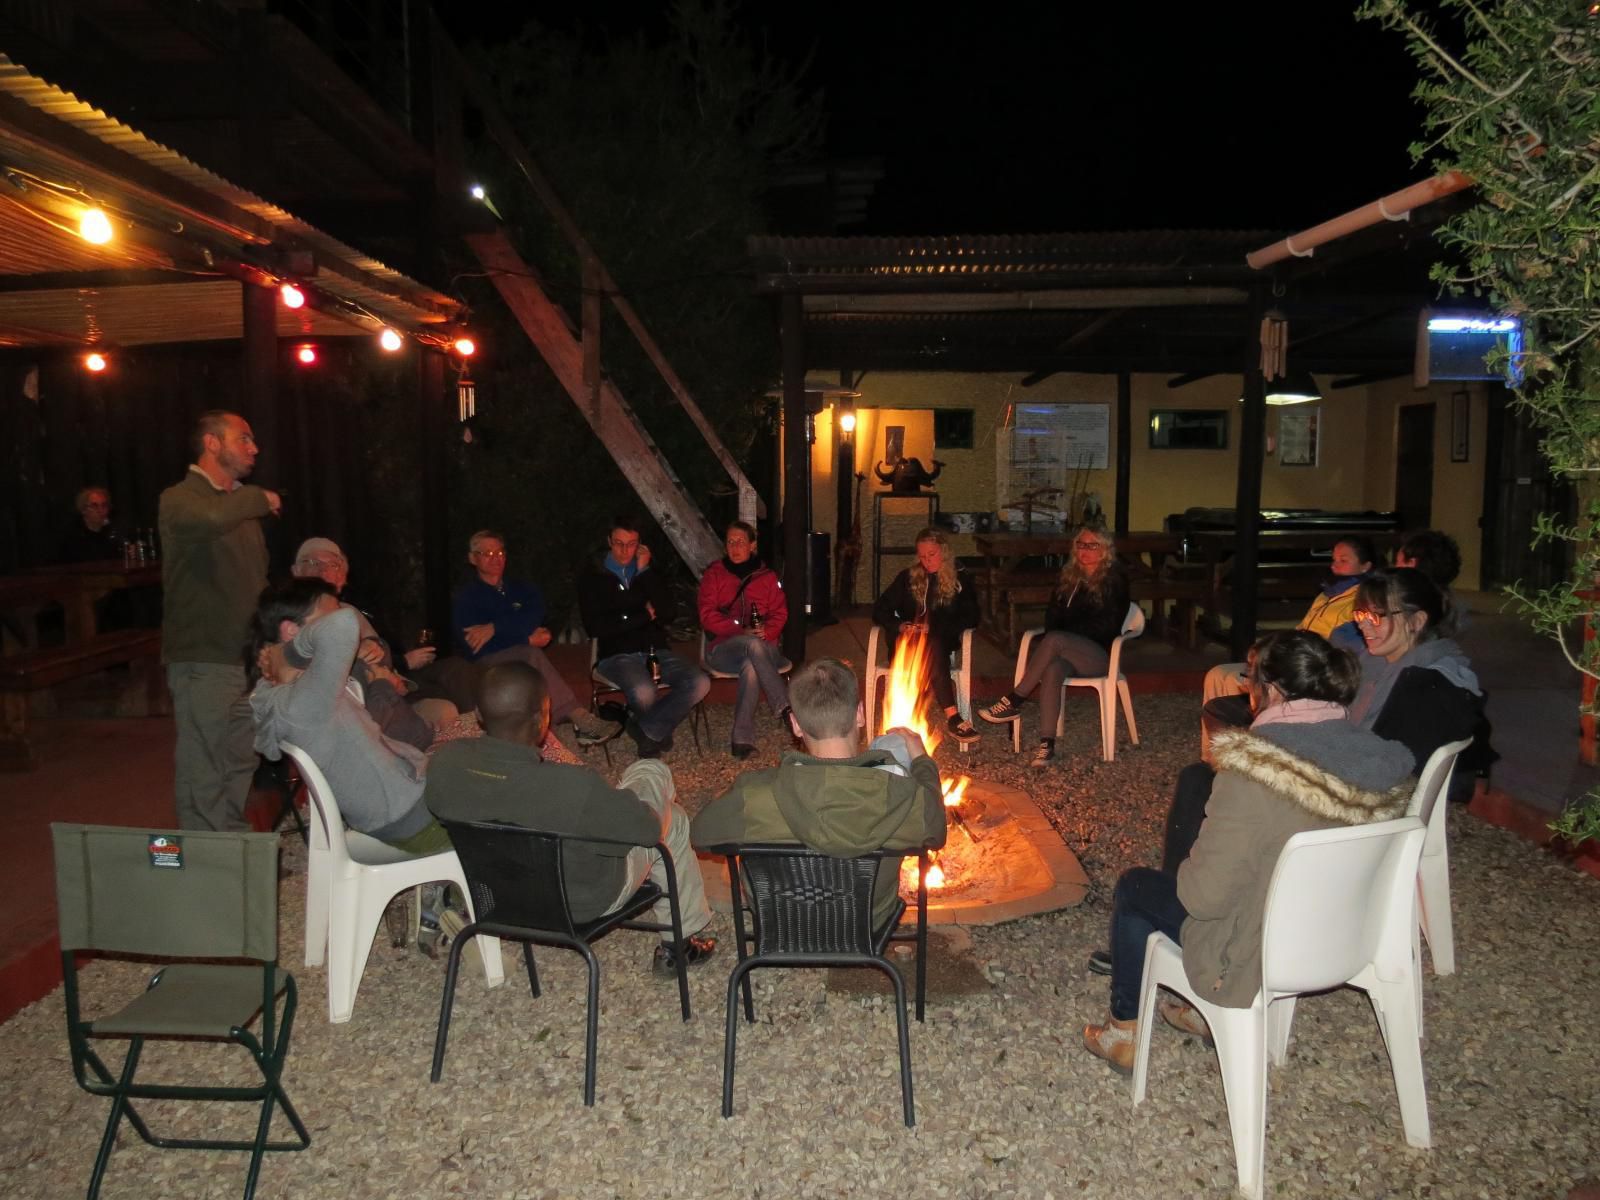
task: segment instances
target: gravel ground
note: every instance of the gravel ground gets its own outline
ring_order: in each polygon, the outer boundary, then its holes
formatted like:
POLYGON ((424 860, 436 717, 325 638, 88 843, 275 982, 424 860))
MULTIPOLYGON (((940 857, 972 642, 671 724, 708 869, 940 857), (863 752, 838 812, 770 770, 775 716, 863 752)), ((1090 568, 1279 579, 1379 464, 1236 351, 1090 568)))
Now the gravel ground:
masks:
MULTIPOLYGON (((1160 1025, 1156 1031, 1149 1102, 1133 1110, 1125 1084, 1077 1046, 1081 1024, 1104 1013, 1105 982, 1083 972, 1084 954, 1104 941, 1105 897, 1122 867, 1156 861, 1166 800, 1176 770, 1194 754, 1196 703, 1188 696, 1136 698, 1145 745, 1100 765, 1088 706, 1074 707, 1066 761, 1040 774, 1021 765, 998 730, 964 761, 947 745, 942 763, 1029 789, 1095 880, 1088 903, 1060 913, 972 931, 977 955, 998 985, 987 995, 931 1000, 926 1024, 912 1029, 918 1127, 901 1125, 892 1014, 882 1000, 828 997, 819 971, 757 973, 757 1026, 741 1028, 735 1118, 719 1118, 724 956, 692 976, 693 1022, 678 1021, 673 987, 648 975, 649 934, 615 933, 597 946, 604 970, 597 1107, 581 1106, 583 974, 576 954, 540 952, 544 997, 534 1001, 508 968, 508 986, 489 993, 480 978, 463 980, 443 1082, 426 1082, 443 969, 422 956, 375 946, 349 1025, 327 1025, 323 970, 301 967, 304 850, 286 837, 282 953, 303 991, 286 1083, 315 1139, 309 1152, 267 1157, 260 1194, 279 1196, 680 1197, 989 1196, 1230 1196, 1234 1165, 1215 1056, 1160 1025)), ((1562 1197, 1574 1181, 1600 1172, 1595 1103, 1600 1050, 1594 1023, 1600 885, 1514 837, 1456 811, 1451 814, 1459 975, 1426 979, 1426 1065, 1435 1149, 1407 1148, 1379 1034, 1364 997, 1346 990, 1300 1004, 1288 1066, 1272 1073, 1267 1135, 1269 1196, 1562 1197)), ((82 1194, 107 1105, 72 1085, 58 992, 0 1027, 0 1194, 14 1199, 82 1194)), ((226 1197, 241 1187, 243 1156, 154 1151, 127 1134, 113 1158, 103 1196, 226 1197)), ((729 711, 711 711, 714 748, 697 756, 686 736, 670 758, 686 804, 694 809, 735 774, 725 746, 729 711)), ((84 972, 89 1004, 137 984, 139 968, 106 962, 84 972)), ((147 1052, 152 1069, 198 1058, 236 1067, 211 1046, 147 1052)), ((146 1108, 178 1126, 214 1118, 171 1104, 146 1108)), ((758 763, 774 762, 783 742, 769 725, 758 763)))

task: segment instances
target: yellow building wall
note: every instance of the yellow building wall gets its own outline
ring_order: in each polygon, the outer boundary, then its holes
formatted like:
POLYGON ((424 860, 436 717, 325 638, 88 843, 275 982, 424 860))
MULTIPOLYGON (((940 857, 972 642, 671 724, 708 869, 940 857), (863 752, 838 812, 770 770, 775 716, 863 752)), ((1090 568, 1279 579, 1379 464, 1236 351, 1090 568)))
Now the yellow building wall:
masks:
MULTIPOLYGON (((1411 403, 1436 402, 1433 505, 1433 525, 1455 536, 1464 554, 1460 587, 1477 588, 1486 396, 1480 385, 1440 384, 1419 392, 1405 379, 1335 391, 1323 378, 1324 400, 1312 405, 1268 408, 1262 492, 1263 508, 1389 509, 1394 503, 1393 456, 1398 407, 1411 403), (1319 450, 1316 466, 1288 466, 1280 462, 1279 428, 1285 412, 1317 411, 1319 450), (1466 388, 1471 394, 1470 456, 1467 463, 1450 463, 1450 393, 1466 388)), ((1097 494, 1109 522, 1115 519, 1116 380, 1112 376, 1060 374, 1023 389, 1020 375, 887 372, 867 374, 860 382, 854 448, 855 469, 869 476, 860 489, 861 557, 855 585, 855 602, 871 602, 874 493, 887 490, 871 473, 883 459, 886 427, 898 425, 905 429, 904 453, 930 467, 935 456, 946 464, 936 485, 943 511, 993 511, 1010 498, 998 496, 996 449, 1011 406, 1018 403, 1104 403, 1110 407, 1111 443, 1107 469, 1088 472, 1084 487, 1097 494), (974 433, 972 449, 933 447, 933 409, 973 409, 974 433)), ((1135 375, 1131 381, 1130 530, 1158 530, 1168 515, 1190 507, 1232 507, 1235 498, 1240 434, 1239 376, 1213 376, 1175 389, 1167 388, 1167 375, 1135 375), (1228 447, 1221 451, 1152 449, 1149 444, 1150 415, 1157 409, 1222 409, 1228 413, 1228 447)), ((837 537, 835 405, 817 415, 812 453, 813 527, 837 537)), ((885 544, 907 544, 926 511, 907 502, 889 501, 886 515, 885 544)), ((884 558, 880 587, 913 560, 909 553, 884 558)), ((956 555, 977 553, 972 535, 949 535, 956 555)))

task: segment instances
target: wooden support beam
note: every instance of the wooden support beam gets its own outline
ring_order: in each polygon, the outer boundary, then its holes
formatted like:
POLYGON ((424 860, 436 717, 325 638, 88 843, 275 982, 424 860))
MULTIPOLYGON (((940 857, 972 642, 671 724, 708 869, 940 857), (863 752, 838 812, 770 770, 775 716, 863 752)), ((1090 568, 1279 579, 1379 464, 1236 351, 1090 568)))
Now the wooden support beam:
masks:
POLYGON ((465 235, 464 239, 490 274, 492 283, 646 506, 672 542, 690 571, 698 576, 705 566, 721 556, 722 544, 628 404, 610 381, 602 377, 598 391, 598 407, 591 411, 583 376, 583 353, 579 338, 565 312, 551 302, 531 268, 523 261, 503 232, 465 235))
POLYGON ((1125 370, 1117 374, 1117 453, 1115 517, 1115 531, 1118 536, 1125 535, 1130 529, 1130 495, 1132 428, 1131 373, 1125 370))
POLYGON ((603 302, 601 275, 598 261, 587 256, 582 263, 582 300, 581 304, 583 367, 583 382, 588 391, 588 402, 592 412, 599 414, 599 390, 602 377, 601 338, 602 334, 603 302))
POLYGON ((806 435, 808 417, 805 382, 804 320, 800 296, 788 293, 781 298, 782 426, 784 495, 782 581, 791 613, 782 635, 783 654, 796 665, 805 658, 806 622, 806 599, 809 587, 807 545, 810 447, 806 435))
POLYGON ((1248 316, 1250 334, 1244 371, 1239 463, 1235 507, 1236 540, 1231 572, 1232 613, 1231 646, 1234 661, 1245 661, 1248 650, 1255 640, 1259 607, 1256 589, 1258 582, 1258 544, 1265 435, 1265 385, 1260 362, 1259 332, 1266 301, 1259 292, 1248 316))
POLYGON ((459 440, 452 421, 453 415, 446 385, 446 361, 444 353, 424 346, 417 351, 416 398, 421 447, 422 538, 426 624, 434 633, 437 645, 449 647, 451 587, 465 551, 449 545, 449 499, 448 478, 450 446, 459 440))

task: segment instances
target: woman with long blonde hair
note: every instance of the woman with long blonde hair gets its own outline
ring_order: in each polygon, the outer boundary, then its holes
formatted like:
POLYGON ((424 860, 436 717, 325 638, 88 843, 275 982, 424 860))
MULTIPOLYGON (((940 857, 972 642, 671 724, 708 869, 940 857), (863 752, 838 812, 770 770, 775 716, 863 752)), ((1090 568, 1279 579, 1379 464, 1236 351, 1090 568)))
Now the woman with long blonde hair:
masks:
POLYGON ((1041 687, 1039 741, 1029 766, 1043 769, 1053 760, 1063 681, 1068 677, 1104 675, 1109 668, 1109 649, 1128 615, 1129 591, 1126 576, 1115 556, 1113 539, 1101 528, 1084 525, 1074 531, 1071 554, 1062 571, 1046 613, 1044 636, 1034 640, 1024 675, 1007 695, 979 713, 984 720, 997 724, 1020 720, 1023 704, 1041 687))
POLYGON ((965 746, 980 739, 976 729, 960 715, 949 667, 951 651, 958 646, 963 632, 978 625, 979 613, 975 587, 957 569, 944 532, 930 527, 920 531, 916 538, 917 563, 898 573, 873 608, 873 619, 893 640, 916 628, 927 638, 931 688, 945 715, 950 735, 965 746))

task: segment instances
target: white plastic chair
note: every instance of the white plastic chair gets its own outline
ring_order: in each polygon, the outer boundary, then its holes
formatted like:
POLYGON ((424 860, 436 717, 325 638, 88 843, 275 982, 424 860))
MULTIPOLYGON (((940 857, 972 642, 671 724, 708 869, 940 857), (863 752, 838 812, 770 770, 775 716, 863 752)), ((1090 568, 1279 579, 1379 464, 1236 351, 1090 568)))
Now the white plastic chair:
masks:
MULTIPOLYGON (((864 698, 866 723, 865 734, 867 742, 876 736, 876 713, 879 684, 890 674, 890 663, 880 661, 879 652, 880 641, 885 642, 892 652, 893 641, 883 637, 883 630, 874 623, 870 631, 867 651, 864 698)), ((955 686, 957 707, 962 719, 972 721, 971 688, 971 674, 973 630, 969 629, 962 632, 958 650, 952 651, 950 655, 952 681, 955 686)))
POLYGON ((1269 885, 1262 935, 1262 984, 1250 1009, 1228 1008, 1210 1003, 1187 979, 1179 945, 1159 932, 1147 939, 1132 1083, 1132 1102, 1141 1103, 1145 1097, 1152 1026, 1158 989, 1165 987, 1190 1001, 1208 1022, 1219 1060, 1242 1193, 1253 1198, 1264 1194, 1264 1147, 1268 1062, 1283 1065, 1296 995, 1349 985, 1368 992, 1388 1051, 1407 1142, 1426 1149, 1431 1142, 1416 1009, 1420 1006, 1420 983, 1413 957, 1415 878, 1426 829, 1416 817, 1387 822, 1300 833, 1286 842, 1269 885))
MULTIPOLYGON (((1131 601, 1121 631, 1110 646, 1108 671, 1104 677, 1069 677, 1063 681, 1063 702, 1066 688, 1085 687, 1096 690, 1099 710, 1102 760, 1114 762, 1116 746, 1116 710, 1119 695, 1132 746, 1139 745, 1139 739, 1128 684, 1120 668, 1120 658, 1124 641, 1142 636, 1147 622, 1141 608, 1131 601)), ((1027 668, 1029 650, 1033 639, 1046 633, 1043 628, 1034 628, 1024 634, 1019 648, 1014 677, 1014 686, 1021 681, 1027 668)), ((1020 753, 1022 721, 1011 721, 1012 750, 1020 753)), ((1055 737, 1063 737, 1065 730, 1066 711, 1064 702, 1059 708, 1055 737)))
POLYGON ((1438 803, 1441 797, 1447 796, 1457 757, 1472 743, 1470 738, 1440 746, 1430 757, 1422 772, 1408 809, 1408 815, 1417 817, 1427 828, 1418 871, 1418 925, 1429 946, 1435 975, 1454 974, 1455 966, 1447 836, 1447 803, 1438 803))
MULTIPOLYGON (((454 850, 417 857, 347 827, 327 780, 310 756, 299 747, 282 741, 280 747, 296 764, 313 808, 308 852, 305 946, 305 965, 318 966, 328 959, 328 998, 330 1023, 348 1023, 374 937, 390 899, 404 890, 437 880, 454 883, 466 899, 470 921, 472 903, 461 866, 454 850)), ((479 939, 487 986, 498 986, 504 979, 498 939, 479 939)))

